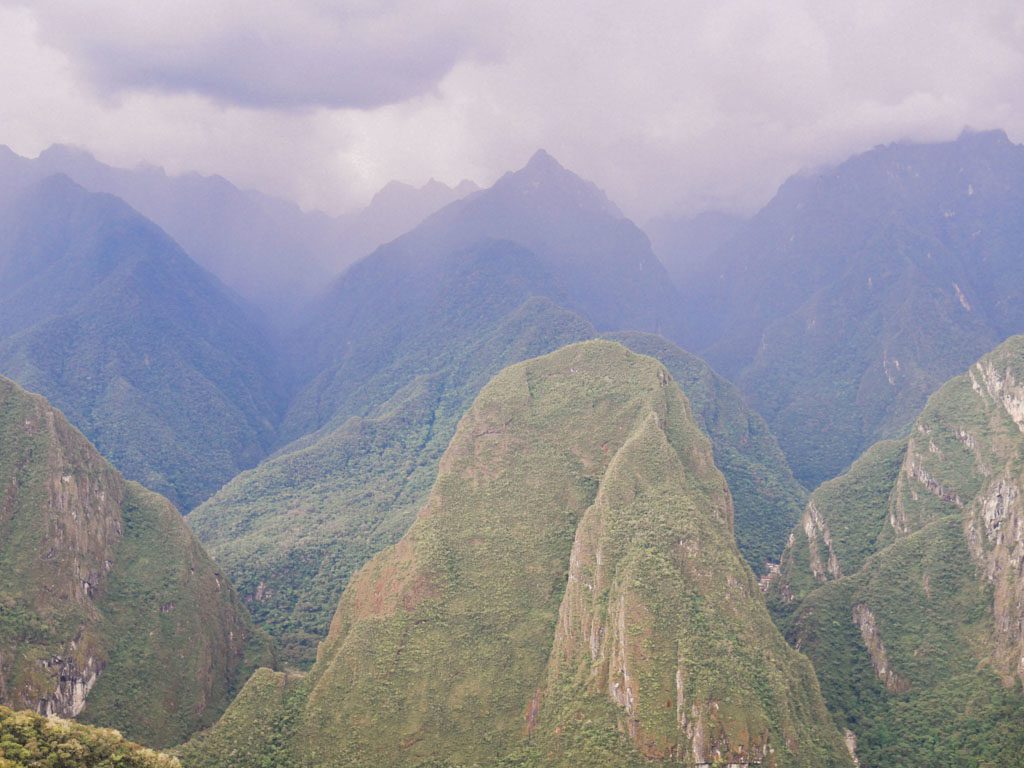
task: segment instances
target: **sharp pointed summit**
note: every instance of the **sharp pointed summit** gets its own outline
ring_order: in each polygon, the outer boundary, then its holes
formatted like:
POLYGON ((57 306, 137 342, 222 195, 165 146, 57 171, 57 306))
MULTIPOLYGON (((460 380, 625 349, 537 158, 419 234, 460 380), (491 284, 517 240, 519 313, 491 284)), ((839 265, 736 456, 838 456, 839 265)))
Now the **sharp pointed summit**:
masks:
POLYGON ((549 169, 566 170, 550 153, 548 153, 544 148, 539 148, 532 156, 525 167, 532 169, 549 169))
POLYGON ((564 166, 544 149, 538 149, 526 164, 519 171, 508 172, 497 181, 491 189, 497 194, 505 191, 518 198, 531 201, 536 208, 545 210, 548 216, 567 215, 569 211, 591 212, 620 219, 626 218, 621 211, 597 185, 579 176, 564 166))

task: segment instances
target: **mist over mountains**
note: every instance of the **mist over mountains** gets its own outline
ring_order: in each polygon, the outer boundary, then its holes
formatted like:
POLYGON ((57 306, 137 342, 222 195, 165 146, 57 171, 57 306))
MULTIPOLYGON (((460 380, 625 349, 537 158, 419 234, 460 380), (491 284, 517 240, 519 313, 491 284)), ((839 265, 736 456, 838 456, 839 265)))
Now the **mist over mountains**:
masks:
POLYGON ((420 188, 394 181, 375 195, 364 210, 338 216, 304 211, 290 201, 254 191, 241 190, 223 177, 188 174, 174 177, 155 167, 124 169, 102 164, 84 149, 54 144, 33 160, 18 158, 4 148, 5 165, 19 169, 4 176, 19 186, 55 174, 64 174, 90 191, 116 195, 166 231, 195 260, 246 301, 261 310, 273 324, 292 325, 306 303, 322 291, 322 287, 346 267, 381 244, 397 237, 443 206, 478 189, 468 180, 453 188, 434 180, 420 188))
POLYGON ((542 150, 490 186, 388 183, 361 212, 332 217, 210 177, 113 168, 76 149, 56 145, 32 160, 0 149, 0 376, 0 552, 9 575, 0 580, 0 703, 117 727, 148 746, 173 747, 186 766, 405 766, 678 765, 847 766, 1012 764, 1021 697, 1020 456, 1024 303, 1024 149, 1001 132, 966 132, 950 143, 881 145, 835 166, 793 176, 756 215, 667 215, 638 228, 601 189, 542 150), (145 679, 156 672, 160 716, 147 716, 145 679), (957 724, 945 735, 924 724, 939 719, 957 724))
POLYGON ((130 477, 169 497, 187 511, 237 472, 257 462, 272 446, 285 392, 262 323, 159 228, 116 197, 89 192, 63 176, 51 176, 29 186, 23 195, 0 212, 0 371, 52 400, 130 477))

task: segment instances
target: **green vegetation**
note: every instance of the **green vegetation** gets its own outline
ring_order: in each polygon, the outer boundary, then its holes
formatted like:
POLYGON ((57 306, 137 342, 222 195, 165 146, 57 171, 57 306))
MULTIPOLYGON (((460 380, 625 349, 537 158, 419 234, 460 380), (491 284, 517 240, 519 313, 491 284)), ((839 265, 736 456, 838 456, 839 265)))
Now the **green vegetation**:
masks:
MULTIPOLYGON (((484 383, 505 365, 593 335, 591 326, 579 318, 538 297, 514 308, 489 328, 476 325, 477 338, 471 340, 466 332, 439 337, 443 346, 426 362, 421 347, 410 353, 420 359, 399 358, 395 364, 410 381, 367 415, 354 417, 303 439, 228 484, 220 493, 189 516, 189 523, 247 601, 256 621, 276 638, 284 659, 303 666, 312 663, 349 576, 377 552, 398 540, 411 523, 429 491, 441 455, 463 413, 484 383)), ((377 387, 394 386, 383 375, 374 381, 377 387)))
POLYGON ((216 280, 192 262, 166 234, 116 198, 90 193, 61 176, 45 180, 20 203, 0 211, 0 372, 50 399, 125 475, 168 497, 185 511, 206 498, 237 473, 256 464, 271 448, 282 399, 269 353, 269 345, 252 319, 245 314, 216 280))
POLYGON ((16 712, 0 705, 0 768, 181 768, 178 760, 127 741, 115 730, 91 727, 64 720, 48 718, 26 711, 16 712))
POLYGON ((665 365, 690 402, 695 422, 711 438, 715 462, 727 479, 735 509, 735 532, 740 552, 757 574, 764 572, 766 562, 780 559, 790 531, 800 516, 807 494, 795 479, 777 442, 764 420, 745 403, 738 389, 711 369, 704 361, 656 335, 629 332, 604 335, 639 353, 655 357, 665 365))
POLYGON ((159 746, 178 743, 217 718, 256 664, 274 664, 267 637, 255 628, 233 590, 168 501, 135 483, 125 481, 68 422, 43 399, 0 377, 0 488, 5 488, 0 519, 0 631, 0 701, 22 708, 41 706, 49 712, 123 730, 135 739, 159 746))
POLYGON ((306 693, 303 677, 262 668, 254 673, 215 727, 198 734, 191 740, 174 751, 186 766, 203 766, 207 768, 296 768, 303 765, 301 747, 294 739, 296 725, 300 717, 306 693))
MULTIPOLYGON (((477 325, 480 315, 471 315, 476 340, 457 325, 446 327, 441 351, 420 339, 388 367, 389 376, 375 375, 358 395, 363 398, 389 397, 369 413, 297 441, 255 469, 242 474, 187 519, 247 601, 257 623, 273 635, 290 663, 310 665, 349 576, 378 551, 398 540, 412 522, 429 491, 441 453, 454 433, 456 424, 486 380, 505 365, 593 335, 588 323, 540 298, 532 298, 497 321, 492 329, 477 325), (408 385, 389 395, 392 386, 403 377, 410 377, 408 385)), ((722 467, 733 493, 740 550, 756 570, 780 556, 790 528, 797 518, 805 495, 788 470, 781 452, 763 421, 745 406, 738 392, 700 360, 654 335, 632 333, 612 335, 628 346, 661 359, 689 396, 699 425, 712 437, 717 465, 722 467)), ((478 283, 473 292, 487 295, 478 283)))
POLYGON ((821 681, 822 691, 839 723, 855 732, 862 766, 923 765, 956 768, 1015 765, 1024 751, 1024 698, 1018 681, 1007 687, 986 661, 992 632, 991 593, 977 577, 974 564, 966 554, 961 521, 952 516, 935 522, 891 546, 870 560, 861 573, 821 588, 803 602, 795 619, 792 639, 812 659, 821 681), (890 667, 901 684, 887 689, 876 673, 858 628, 850 617, 854 605, 867 605, 874 614, 890 667))
POLYGON ((607 341, 591 341, 509 367, 480 391, 441 458, 434 487, 411 528, 400 541, 371 560, 348 584, 313 670, 301 681, 262 671, 249 683, 219 723, 181 750, 189 766, 224 766, 238 744, 244 755, 259 754, 270 743, 277 750, 265 765, 520 765, 672 764, 760 755, 773 766, 849 766, 848 756, 824 706, 812 668, 774 629, 751 573, 735 547, 728 490, 682 393, 660 363, 607 341))
POLYGON ((888 503, 906 452, 906 440, 878 442, 855 462, 846 474, 822 484, 812 494, 801 524, 792 530, 793 541, 786 550, 779 578, 773 580, 768 600, 777 614, 785 613, 823 581, 858 572, 865 560, 891 538, 891 529, 888 525, 888 503))
POLYGON ((916 765, 985 767, 1016 764, 1024 750, 1024 734, 1017 726, 1024 718, 1020 609, 1024 580, 1012 564, 1024 549, 1024 517, 1019 490, 1024 482, 1024 437, 1021 432, 1024 371, 1024 337, 1013 337, 933 395, 906 440, 876 444, 844 475, 816 490, 786 556, 771 600, 787 628, 787 635, 815 663, 825 696, 840 725, 855 732, 862 766, 916 765), (825 565, 832 550, 839 573, 825 565))
MULTIPOLYGON (((189 516, 189 523, 235 583, 258 623, 275 638, 289 664, 309 667, 350 574, 405 532, 428 494, 440 457, 462 415, 486 381, 504 366, 595 335, 594 325, 650 327, 651 268, 638 271, 624 253, 646 265, 650 249, 638 231, 615 212, 602 194, 541 155, 529 167, 488 192, 446 210, 352 267, 335 285, 293 351, 310 379, 292 401, 281 432, 295 440, 254 469, 238 476, 189 516), (564 309, 575 301, 588 312, 586 318, 564 309)), ((694 393, 692 400, 735 494, 737 529, 742 550, 757 571, 781 555, 787 532, 799 513, 804 496, 762 420, 745 407, 735 390, 697 359, 655 336, 632 334, 622 339, 664 359, 694 393)))
POLYGON ((271 644, 263 631, 256 630, 227 578, 222 577, 170 503, 134 483, 128 483, 124 507, 124 537, 115 552, 115 561, 123 566, 112 570, 106 590, 96 604, 104 620, 99 630, 109 654, 109 664, 90 694, 82 720, 118 728, 149 744, 167 745, 181 742, 198 729, 212 724, 256 667, 276 663, 271 644), (191 710, 181 706, 186 702, 197 702, 191 710))

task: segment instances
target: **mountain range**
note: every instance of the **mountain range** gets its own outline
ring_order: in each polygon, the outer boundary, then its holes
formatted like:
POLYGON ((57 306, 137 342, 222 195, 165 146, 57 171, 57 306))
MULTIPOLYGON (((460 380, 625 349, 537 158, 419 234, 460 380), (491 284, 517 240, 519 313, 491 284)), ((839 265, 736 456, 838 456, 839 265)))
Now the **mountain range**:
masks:
MULTIPOLYGON (((333 286, 306 336, 314 346, 295 345, 312 371, 320 370, 293 400, 282 429, 296 439, 254 470, 242 474, 189 516, 192 527, 234 579, 258 621, 281 642, 286 659, 310 663, 348 576, 372 555, 401 536, 424 501, 438 461, 464 411, 486 381, 504 366, 597 334, 596 328, 658 328, 657 312, 673 308, 673 288, 642 235, 598 190, 558 165, 547 154, 538 154, 523 168, 484 191, 443 210, 406 235, 360 261, 333 286), (591 244, 592 262, 581 263, 565 242, 584 225, 601 238, 603 251, 591 244), (644 308, 637 318, 626 315, 629 295, 644 308), (585 274, 590 287, 585 295, 565 286, 583 284, 585 274), (660 303, 640 301, 643 295, 664 296, 660 303), (551 217, 550 210, 571 210, 572 216, 551 217), (617 304, 596 297, 620 294, 617 304)), ((799 515, 804 493, 763 421, 748 409, 737 391, 700 361, 658 337, 635 334, 615 337, 660 357, 687 384, 736 492, 741 549, 758 570, 781 554, 789 528, 799 515)))
POLYGON ((259 322, 238 306, 220 282, 195 264, 164 232, 114 196, 89 192, 63 176, 52 176, 31 184, 0 212, 0 372, 52 400, 126 475, 167 496, 186 511, 240 471, 258 462, 272 447, 284 395, 274 357, 259 322))
POLYGON ((239 188, 221 176, 204 176, 194 173, 175 176, 158 167, 120 168, 101 163, 85 150, 67 145, 52 145, 33 160, 18 157, 5 147, 0 148, 0 171, 9 178, 16 175, 39 181, 50 175, 64 174, 89 191, 116 195, 168 233, 200 265, 213 274, 242 299, 260 310, 274 326, 290 327, 322 287, 360 257, 407 231, 438 209, 478 189, 470 180, 451 187, 432 179, 420 188, 395 181, 382 188, 364 209, 340 215, 303 210, 289 200, 239 188), (18 174, 10 173, 13 166, 20 168, 18 174))
MULTIPOLYGON (((836 166, 794 175, 756 215, 666 215, 640 230, 602 191, 542 151, 489 187, 388 184, 362 212, 332 217, 210 177, 108 167, 82 151, 56 145, 32 161, 0 148, 0 375, 0 449, 0 704, 73 718, 173 752, 188 766, 535 766, 546 765, 1011 766, 1024 748, 1024 599, 1020 502, 1024 356, 1020 253, 1024 251, 1024 149, 999 132, 967 132, 951 143, 882 145, 836 166)), ((108 731, 47 724, 0 708, 0 768, 15 750, 68 750, 63 734, 89 750, 168 765, 108 731)))

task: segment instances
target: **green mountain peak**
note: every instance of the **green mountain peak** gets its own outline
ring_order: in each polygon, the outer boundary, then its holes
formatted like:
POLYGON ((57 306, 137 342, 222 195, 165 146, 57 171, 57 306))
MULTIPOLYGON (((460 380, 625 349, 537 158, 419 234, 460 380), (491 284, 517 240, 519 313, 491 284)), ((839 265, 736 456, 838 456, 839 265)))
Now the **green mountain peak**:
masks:
POLYGON ((262 672, 244 691, 218 727, 184 750, 195 765, 227 765, 224 745, 252 744, 251 732, 269 721, 280 725, 266 744, 286 744, 287 761, 301 765, 649 765, 651 761, 698 764, 722 761, 780 766, 849 765, 849 757, 822 702, 811 666, 774 630, 752 574, 735 546, 729 488, 714 463, 710 442, 693 420, 688 402, 661 363, 609 341, 587 341, 505 369, 480 391, 440 461, 433 489, 404 538, 366 564, 349 582, 313 668, 305 678, 291 681, 262 672))

